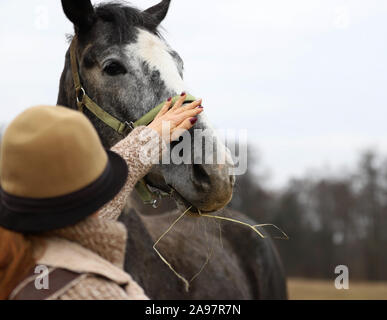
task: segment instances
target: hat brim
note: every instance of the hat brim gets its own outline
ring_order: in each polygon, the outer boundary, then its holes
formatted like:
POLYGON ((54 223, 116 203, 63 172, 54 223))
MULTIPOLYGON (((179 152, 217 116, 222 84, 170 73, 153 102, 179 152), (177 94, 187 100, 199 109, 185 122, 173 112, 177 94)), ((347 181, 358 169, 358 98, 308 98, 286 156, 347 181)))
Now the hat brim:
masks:
POLYGON ((6 229, 17 232, 26 233, 38 233, 50 231, 74 225, 95 213, 118 194, 127 180, 128 174, 128 168, 126 162, 117 154, 111 151, 107 151, 108 157, 108 163, 106 168, 102 175, 95 181, 85 188, 81 190, 68 195, 56 198, 38 199, 34 199, 15 197, 2 191, 0 195, 0 226, 6 229))

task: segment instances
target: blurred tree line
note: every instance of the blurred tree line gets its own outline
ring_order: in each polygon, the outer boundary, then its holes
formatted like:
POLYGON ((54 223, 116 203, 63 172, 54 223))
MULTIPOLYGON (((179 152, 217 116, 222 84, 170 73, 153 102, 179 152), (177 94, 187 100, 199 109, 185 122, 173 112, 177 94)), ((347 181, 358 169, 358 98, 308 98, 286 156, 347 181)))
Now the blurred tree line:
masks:
MULTIPOLYGON (((290 237, 289 241, 275 240, 282 258, 287 275, 295 277, 333 278, 336 265, 348 265, 351 279, 368 280, 387 280, 387 161, 372 151, 367 151, 360 156, 357 165, 348 172, 342 172, 336 176, 312 173, 296 179, 291 179, 282 190, 269 190, 265 185, 265 177, 250 170, 243 176, 239 177, 231 207, 245 213, 260 223, 273 223, 285 231, 290 237)), ((249 168, 257 164, 257 157, 248 152, 249 168)))

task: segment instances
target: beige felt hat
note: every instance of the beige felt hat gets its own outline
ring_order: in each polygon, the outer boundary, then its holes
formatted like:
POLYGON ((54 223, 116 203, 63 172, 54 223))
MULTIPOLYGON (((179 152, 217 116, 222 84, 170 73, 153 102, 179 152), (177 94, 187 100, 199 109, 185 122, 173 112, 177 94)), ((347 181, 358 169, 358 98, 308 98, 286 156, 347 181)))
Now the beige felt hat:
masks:
POLYGON ((26 110, 9 125, 5 132, 1 143, 0 164, 0 226, 19 232, 39 232, 51 230, 74 224, 95 212, 114 197, 120 190, 127 179, 128 171, 126 164, 123 159, 113 152, 104 150, 97 133, 88 119, 80 113, 64 107, 38 106, 26 110))

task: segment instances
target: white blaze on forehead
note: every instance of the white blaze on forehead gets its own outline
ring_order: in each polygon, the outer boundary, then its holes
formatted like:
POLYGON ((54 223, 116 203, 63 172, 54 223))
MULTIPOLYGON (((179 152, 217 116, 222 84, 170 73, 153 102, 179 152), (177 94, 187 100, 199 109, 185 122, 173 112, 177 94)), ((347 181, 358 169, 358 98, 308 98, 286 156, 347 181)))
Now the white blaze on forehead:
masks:
POLYGON ((127 53, 132 57, 137 57, 148 64, 151 69, 155 69, 159 71, 161 77, 168 89, 172 90, 178 93, 185 91, 185 86, 175 61, 171 54, 169 53, 169 49, 165 42, 155 35, 143 29, 138 29, 138 37, 136 43, 131 44, 126 47, 127 53))

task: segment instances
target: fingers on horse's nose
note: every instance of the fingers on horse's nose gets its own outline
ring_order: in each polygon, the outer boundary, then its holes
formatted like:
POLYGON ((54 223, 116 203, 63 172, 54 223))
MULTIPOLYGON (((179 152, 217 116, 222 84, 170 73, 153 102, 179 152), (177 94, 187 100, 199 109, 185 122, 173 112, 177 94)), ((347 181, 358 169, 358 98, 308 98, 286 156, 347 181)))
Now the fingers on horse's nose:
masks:
POLYGON ((193 175, 194 177, 193 182, 197 188, 202 189, 200 190, 208 191, 211 187, 211 179, 209 174, 203 165, 198 164, 194 164, 196 165, 193 165, 193 175))

